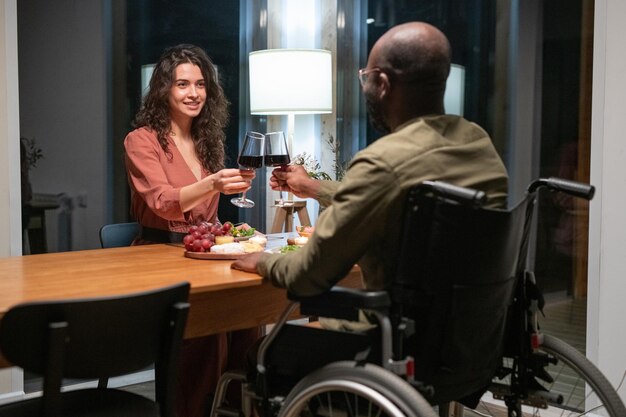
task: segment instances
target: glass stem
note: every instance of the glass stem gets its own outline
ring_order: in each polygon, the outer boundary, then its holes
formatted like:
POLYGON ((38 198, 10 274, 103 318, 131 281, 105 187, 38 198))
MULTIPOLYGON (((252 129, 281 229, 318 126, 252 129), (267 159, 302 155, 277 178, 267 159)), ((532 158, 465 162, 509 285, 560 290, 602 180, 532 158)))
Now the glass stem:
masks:
MULTIPOLYGON (((284 191, 281 189, 279 192, 279 198, 278 205, 280 206, 284 206, 285 202, 284 201, 284 191)), ((281 170, 285 171, 287 168, 285 165, 281 165, 281 170)))

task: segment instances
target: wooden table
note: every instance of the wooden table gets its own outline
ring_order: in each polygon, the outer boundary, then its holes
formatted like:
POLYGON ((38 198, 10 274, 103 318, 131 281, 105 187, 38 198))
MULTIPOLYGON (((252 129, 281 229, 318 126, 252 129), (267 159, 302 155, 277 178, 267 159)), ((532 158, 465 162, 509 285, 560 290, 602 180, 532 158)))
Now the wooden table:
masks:
MULTIPOLYGON (((61 299, 105 296, 143 291, 165 286, 182 281, 187 281, 191 284, 189 313, 185 336, 187 338, 274 323, 287 304, 287 300, 283 289, 276 288, 256 274, 230 269, 231 261, 197 260, 184 257, 184 249, 178 246, 159 244, 151 245, 10 257, 0 259, 0 319, 11 306, 23 302, 47 299, 61 299)), ((356 267, 340 285, 361 287, 360 273, 356 267)), ((0 367, 9 365, 1 357, 0 367)))

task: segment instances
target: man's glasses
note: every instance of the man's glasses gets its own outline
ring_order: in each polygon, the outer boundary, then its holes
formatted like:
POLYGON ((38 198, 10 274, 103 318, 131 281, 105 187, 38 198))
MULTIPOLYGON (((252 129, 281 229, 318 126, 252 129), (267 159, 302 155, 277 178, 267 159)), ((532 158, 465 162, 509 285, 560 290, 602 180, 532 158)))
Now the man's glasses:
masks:
POLYGON ((358 74, 358 76, 361 86, 364 86, 368 79, 369 75, 370 74, 376 72, 382 72, 382 69, 375 67, 376 68, 366 69, 359 69, 358 74))

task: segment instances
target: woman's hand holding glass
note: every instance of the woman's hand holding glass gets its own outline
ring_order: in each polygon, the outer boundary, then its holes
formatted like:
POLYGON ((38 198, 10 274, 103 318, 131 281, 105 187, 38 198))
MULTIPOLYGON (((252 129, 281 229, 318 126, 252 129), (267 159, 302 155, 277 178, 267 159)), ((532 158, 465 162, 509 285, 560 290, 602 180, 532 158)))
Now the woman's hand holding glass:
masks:
POLYGON ((219 171, 213 175, 213 186, 221 193, 228 195, 244 193, 251 188, 251 182, 256 176, 256 171, 254 170, 233 168, 227 168, 219 171))

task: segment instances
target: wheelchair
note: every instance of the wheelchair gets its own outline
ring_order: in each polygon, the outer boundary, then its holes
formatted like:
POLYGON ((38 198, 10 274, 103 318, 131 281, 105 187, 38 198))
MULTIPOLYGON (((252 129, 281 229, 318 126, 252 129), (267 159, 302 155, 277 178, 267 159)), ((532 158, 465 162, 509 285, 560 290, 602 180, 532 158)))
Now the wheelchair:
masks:
POLYGON ((543 188, 591 199, 594 191, 591 186, 561 179, 539 179, 530 185, 524 200, 510 210, 487 209, 483 192, 439 182, 424 182, 410 189, 406 199, 401 250, 393 283, 386 291, 366 291, 335 287, 320 296, 299 297, 289 294, 290 304, 258 348, 256 369, 251 372, 228 372, 220 378, 210 416, 385 416, 448 417, 453 402, 473 410, 486 397, 494 396, 489 406, 511 417, 521 417, 526 406, 533 407, 534 415, 542 415, 543 410, 557 409, 557 415, 579 416, 591 411, 613 417, 626 416, 626 409, 612 386, 593 364, 569 345, 540 331, 536 314, 541 308, 541 296, 526 265, 526 258, 537 190, 543 188), (288 322, 299 306, 301 315, 356 321, 364 314, 376 326, 368 330, 352 332, 334 331, 288 322), (555 382, 563 375, 553 373, 552 368, 564 363, 595 397, 572 403, 555 382), (226 389, 233 380, 241 383, 242 409, 231 409, 224 401, 226 389))

